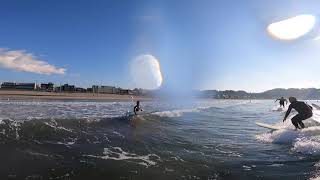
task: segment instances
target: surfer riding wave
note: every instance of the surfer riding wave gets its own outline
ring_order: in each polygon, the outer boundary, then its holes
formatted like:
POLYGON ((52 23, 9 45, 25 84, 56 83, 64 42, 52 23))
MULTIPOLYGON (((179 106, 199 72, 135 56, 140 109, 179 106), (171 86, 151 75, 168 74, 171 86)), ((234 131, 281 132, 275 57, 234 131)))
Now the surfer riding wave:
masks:
POLYGON ((298 113, 298 114, 294 116, 291 120, 293 125, 295 126, 296 130, 299 129, 303 129, 305 126, 303 122, 302 121, 312 117, 313 113, 312 112, 312 107, 305 103, 306 102, 299 101, 294 97, 289 97, 290 104, 283 120, 283 122, 286 120, 292 109, 295 109, 298 113), (299 126, 300 124, 300 128, 299 126))
POLYGON ((140 101, 137 101, 136 104, 136 106, 134 106, 134 114, 137 115, 137 112, 142 111, 143 111, 141 107, 140 106, 140 101))
POLYGON ((279 99, 280 108, 281 107, 283 107, 284 109, 285 105, 285 101, 287 105, 287 103, 288 103, 286 99, 283 97, 280 98, 275 100, 276 103, 279 99))

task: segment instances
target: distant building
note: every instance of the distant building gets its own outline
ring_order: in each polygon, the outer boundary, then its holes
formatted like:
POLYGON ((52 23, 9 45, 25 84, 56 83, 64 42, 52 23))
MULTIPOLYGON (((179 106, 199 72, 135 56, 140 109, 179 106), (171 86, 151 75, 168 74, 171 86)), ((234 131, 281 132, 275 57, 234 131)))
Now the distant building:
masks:
POLYGON ((62 89, 62 91, 69 92, 75 92, 75 86, 73 85, 65 84, 61 87, 62 89))
POLYGON ((35 90, 36 88, 36 83, 17 83, 9 82, 5 82, 1 84, 1 89, 14 90, 35 90))
POLYGON ((87 88, 86 92, 91 93, 93 92, 92 88, 87 88))
POLYGON ((92 92, 94 93, 98 93, 99 86, 95 85, 93 85, 92 88, 92 92))
POLYGON ((15 89, 15 83, 11 82, 3 82, 1 85, 1 89, 15 89))
POLYGON ((15 83, 16 89, 21 90, 35 90, 36 88, 36 83, 16 83, 16 85, 15 83))
POLYGON ((88 90, 83 88, 77 87, 76 86, 75 91, 81 93, 86 93, 87 91, 88 90))
POLYGON ((92 88, 92 92, 95 93, 110 94, 117 94, 119 92, 118 88, 111 86, 101 86, 93 85, 92 88))
POLYGON ((56 88, 55 91, 60 92, 75 92, 75 90, 76 90, 74 85, 65 84, 61 86, 56 88))
POLYGON ((43 83, 41 84, 40 85, 40 90, 42 91, 46 91, 50 92, 54 90, 54 84, 52 83, 43 83))
POLYGON ((133 95, 133 92, 131 90, 127 89, 121 89, 120 87, 119 92, 119 94, 124 95, 133 95))

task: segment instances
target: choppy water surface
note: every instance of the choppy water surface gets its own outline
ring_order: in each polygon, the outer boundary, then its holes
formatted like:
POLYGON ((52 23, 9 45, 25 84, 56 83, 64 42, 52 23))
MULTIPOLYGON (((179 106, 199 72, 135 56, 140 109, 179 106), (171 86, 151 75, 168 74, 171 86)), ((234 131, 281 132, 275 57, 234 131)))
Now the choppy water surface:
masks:
MULTIPOLYGON (((145 114, 139 117, 127 116, 135 104, 131 102, 42 102, 0 101, 0 179, 151 179, 316 179, 320 174, 320 125, 311 119, 306 121, 308 128, 301 131, 293 131, 289 120, 284 124, 280 122, 284 115, 284 110, 278 110, 276 105, 271 100, 251 101, 242 101, 200 100, 193 103, 182 105, 163 102, 142 102, 145 114), (284 126, 284 129, 271 132, 255 125, 256 121, 275 123, 279 126, 284 126)), ((319 120, 319 112, 315 111, 314 119, 319 120)))

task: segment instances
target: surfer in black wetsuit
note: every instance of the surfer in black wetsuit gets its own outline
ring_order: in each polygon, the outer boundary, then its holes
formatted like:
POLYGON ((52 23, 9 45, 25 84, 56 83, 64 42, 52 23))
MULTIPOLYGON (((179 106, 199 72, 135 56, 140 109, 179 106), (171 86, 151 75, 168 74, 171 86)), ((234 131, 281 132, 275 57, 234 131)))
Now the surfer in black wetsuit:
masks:
POLYGON ((288 103, 286 99, 283 97, 280 98, 275 100, 275 102, 279 100, 280 106, 281 107, 282 105, 284 109, 285 106, 285 101, 287 105, 287 103, 288 103))
POLYGON ((283 122, 284 122, 290 113, 292 109, 292 108, 296 110, 298 113, 298 114, 294 116, 291 120, 293 125, 294 125, 296 129, 301 129, 305 127, 304 123, 302 121, 307 119, 311 117, 312 117, 313 113, 312 112, 312 107, 305 103, 306 102, 299 101, 294 97, 289 97, 290 104, 283 120, 283 122), (300 124, 300 128, 299 126, 300 124))
POLYGON ((136 116, 138 111, 142 111, 142 108, 140 106, 140 101, 137 101, 136 106, 134 108, 134 113, 136 116))

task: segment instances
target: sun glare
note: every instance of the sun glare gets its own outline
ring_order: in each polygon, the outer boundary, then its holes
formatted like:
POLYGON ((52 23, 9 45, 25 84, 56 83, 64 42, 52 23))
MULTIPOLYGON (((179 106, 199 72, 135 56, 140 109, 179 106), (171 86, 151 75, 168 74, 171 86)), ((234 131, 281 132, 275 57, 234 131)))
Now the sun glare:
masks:
POLYGON ((160 87, 162 83, 163 80, 162 75, 160 68, 160 64, 158 60, 153 56, 149 54, 145 54, 137 57, 133 59, 130 66, 131 76, 136 87, 140 88, 149 89, 156 89, 160 87))
POLYGON ((305 35, 309 32, 311 31, 315 24, 316 20, 316 18, 312 15, 299 15, 294 17, 277 22, 270 24, 267 28, 268 33, 274 37, 281 40, 294 40, 299 38, 305 35))
POLYGON ((315 41, 319 41, 320 39, 320 35, 316 36, 314 39, 315 41))

